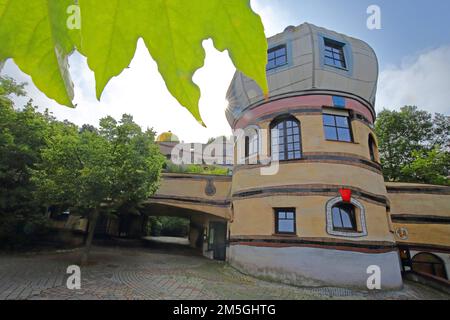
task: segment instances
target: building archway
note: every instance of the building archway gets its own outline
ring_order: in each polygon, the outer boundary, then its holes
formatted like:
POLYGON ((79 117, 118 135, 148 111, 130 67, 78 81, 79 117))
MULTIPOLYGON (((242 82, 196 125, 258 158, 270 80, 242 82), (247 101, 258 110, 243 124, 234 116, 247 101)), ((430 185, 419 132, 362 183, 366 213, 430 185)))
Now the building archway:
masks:
POLYGON ((425 252, 422 252, 415 255, 412 259, 412 270, 428 274, 442 278, 447 279, 447 275, 445 267, 445 264, 441 258, 433 254, 425 252))

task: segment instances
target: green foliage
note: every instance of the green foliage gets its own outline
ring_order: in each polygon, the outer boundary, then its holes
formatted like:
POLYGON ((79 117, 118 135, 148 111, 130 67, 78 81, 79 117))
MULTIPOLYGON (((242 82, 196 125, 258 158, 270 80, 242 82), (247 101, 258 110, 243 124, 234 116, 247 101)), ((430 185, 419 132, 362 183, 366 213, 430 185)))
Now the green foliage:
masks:
POLYGON ((260 18, 250 8, 249 0, 193 0, 189 1, 177 0, 136 0, 131 3, 124 0, 0 0, 0 63, 8 58, 13 58, 18 66, 26 73, 30 75, 38 88, 51 98, 64 105, 71 106, 73 98, 73 85, 70 79, 67 60, 73 50, 77 49, 87 57, 89 66, 95 74, 98 99, 111 78, 120 74, 129 64, 135 52, 138 38, 143 39, 151 55, 158 64, 158 68, 171 94, 201 122, 198 105, 201 90, 192 82, 192 76, 196 70, 203 66, 205 54, 202 44, 203 40, 211 38, 216 48, 221 51, 227 50, 235 66, 246 75, 254 79, 266 95, 268 91, 265 68, 267 60, 267 43, 260 18), (78 3, 81 14, 81 30, 68 28, 67 21, 73 19, 67 13, 68 7, 78 3))
POLYGON ((75 2, 71 0, 0 0, 0 57, 0 62, 12 57, 22 71, 31 76, 36 86, 48 96, 54 99, 59 103, 68 106, 72 106, 73 94, 73 85, 70 79, 67 60, 76 45, 76 34, 79 32, 68 29, 66 24, 67 16, 66 9, 75 2))
POLYGON ((412 155, 414 160, 409 165, 402 168, 402 173, 405 177, 409 177, 407 181, 426 183, 440 185, 450 185, 450 180, 448 177, 450 170, 450 152, 442 152, 439 148, 435 148, 430 151, 421 150, 413 151, 412 155))
POLYGON ((86 213, 93 209, 99 209, 101 205, 106 206, 110 211, 123 207, 137 206, 140 201, 145 199, 156 191, 159 183, 160 173, 164 159, 154 141, 154 133, 150 131, 143 132, 130 115, 124 115, 119 123, 109 116, 101 120, 98 132, 93 130, 79 130, 76 126, 68 124, 58 127, 49 138, 47 147, 42 150, 42 161, 37 170, 33 170, 33 180, 38 187, 38 198, 48 205, 67 205, 81 211, 86 208, 86 213))
POLYGON ((379 150, 385 178, 390 181, 419 182, 437 184, 448 184, 449 169, 450 131, 450 117, 439 114, 432 115, 413 106, 405 106, 399 111, 383 110, 378 116, 375 126, 379 144, 379 150))
POLYGON ((48 113, 40 114, 29 102, 22 110, 14 110, 12 102, 8 97, 9 94, 24 95, 23 84, 18 84, 8 78, 0 78, 0 127, 0 245, 24 245, 32 242, 35 236, 45 231, 46 222, 44 215, 45 210, 33 196, 34 187, 30 180, 30 169, 34 168, 41 158, 40 151, 45 145, 46 138, 49 134, 49 124, 54 120, 48 113))
POLYGON ((168 160, 165 166, 165 171, 171 173, 190 173, 195 174, 218 175, 229 175, 229 169, 221 167, 210 165, 199 165, 195 164, 185 165, 176 165, 169 161, 168 160))
POLYGON ((174 217, 163 216, 159 217, 151 216, 148 221, 149 225, 148 233, 152 236, 162 236, 185 237, 188 235, 190 221, 186 218, 174 217))

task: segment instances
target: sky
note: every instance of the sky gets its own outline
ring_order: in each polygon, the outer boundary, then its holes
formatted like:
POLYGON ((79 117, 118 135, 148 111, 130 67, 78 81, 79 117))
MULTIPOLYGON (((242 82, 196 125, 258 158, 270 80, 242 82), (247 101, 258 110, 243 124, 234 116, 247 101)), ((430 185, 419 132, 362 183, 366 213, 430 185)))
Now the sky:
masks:
MULTIPOLYGON (((416 105, 428 111, 450 114, 450 18, 450 1, 445 0, 251 0, 252 9, 261 16, 267 37, 283 31, 287 25, 297 25, 307 22, 364 40, 373 47, 379 59, 380 69, 376 109, 398 109, 404 105, 416 105), (366 23, 369 16, 366 9, 371 5, 378 5, 381 10, 381 30, 368 30, 366 23)), ((75 109, 64 107, 49 99, 36 88, 29 77, 21 72, 10 59, 1 72, 27 84, 28 95, 41 110, 48 108, 58 119, 70 121, 79 125, 86 123, 98 125, 98 120, 108 114, 119 119, 124 112, 133 115, 136 122, 144 128, 153 128, 159 133, 170 130, 186 142, 206 142, 208 138, 232 134, 224 113, 227 103, 225 95, 235 70, 226 52, 221 53, 215 50, 210 39, 203 42, 207 54, 204 67, 196 72, 194 79, 201 89, 200 111, 207 128, 203 127, 169 94, 153 60, 140 39, 135 56, 129 67, 110 81, 99 102, 95 96, 95 83, 93 74, 89 69, 84 57, 76 53, 70 57, 70 70, 75 87, 75 109)), ((26 103, 26 98, 15 98, 15 104, 19 107, 26 103)))

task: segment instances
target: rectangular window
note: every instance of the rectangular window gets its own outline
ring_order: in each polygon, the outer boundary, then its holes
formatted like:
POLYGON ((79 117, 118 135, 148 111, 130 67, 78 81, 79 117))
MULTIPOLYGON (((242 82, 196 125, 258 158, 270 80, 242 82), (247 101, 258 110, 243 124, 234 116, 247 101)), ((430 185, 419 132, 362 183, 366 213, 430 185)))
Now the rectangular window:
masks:
POLYGON ((268 62, 266 68, 267 71, 271 70, 276 68, 287 64, 288 62, 286 45, 282 45, 277 47, 269 49, 268 52, 268 62))
POLYGON ((249 139, 249 153, 248 153, 250 157, 256 156, 258 153, 258 134, 253 134, 249 139))
POLYGON ((275 209, 275 233, 278 234, 295 234, 296 232, 296 216, 295 209, 291 208, 278 208, 280 209, 275 209))
POLYGON ((325 64, 331 66, 339 68, 346 69, 346 64, 344 51, 344 47, 345 45, 336 41, 328 39, 324 39, 325 49, 325 64))
POLYGON ((332 97, 333 101, 333 105, 334 107, 345 108, 346 102, 344 97, 336 96, 334 96, 332 97))
POLYGON ((323 114, 323 120, 325 136, 325 139, 330 140, 337 141, 352 142, 351 130, 350 129, 349 120, 347 116, 341 116, 329 114, 323 114))

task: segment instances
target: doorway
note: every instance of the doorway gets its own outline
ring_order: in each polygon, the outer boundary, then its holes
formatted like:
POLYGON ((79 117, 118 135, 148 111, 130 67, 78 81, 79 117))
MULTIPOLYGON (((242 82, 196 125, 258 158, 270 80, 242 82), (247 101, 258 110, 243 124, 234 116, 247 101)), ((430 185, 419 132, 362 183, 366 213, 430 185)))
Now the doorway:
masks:
POLYGON ((429 274, 445 279, 447 279, 447 273, 446 275, 445 265, 441 258, 435 255, 430 253, 423 252, 415 255, 412 260, 412 270, 421 272, 429 274))
POLYGON ((209 226, 208 249, 213 252, 213 259, 218 260, 224 261, 226 258, 226 245, 227 223, 225 222, 210 222, 209 226))

